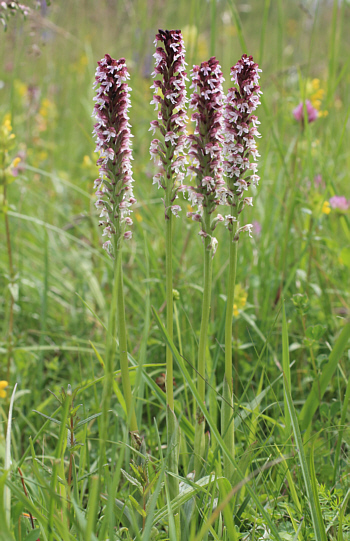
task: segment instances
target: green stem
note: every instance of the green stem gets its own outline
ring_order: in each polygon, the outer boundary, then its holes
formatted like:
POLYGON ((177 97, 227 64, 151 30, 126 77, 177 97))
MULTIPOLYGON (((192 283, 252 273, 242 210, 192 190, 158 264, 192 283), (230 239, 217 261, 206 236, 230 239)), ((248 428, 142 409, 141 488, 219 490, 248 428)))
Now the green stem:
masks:
MULTIPOLYGON (((6 238, 6 244, 8 256, 9 270, 9 274, 12 286, 13 286, 15 273, 14 272, 10 231, 8 216, 6 206, 7 206, 6 193, 6 178, 4 179, 3 194, 3 208, 5 224, 6 238)), ((12 356, 13 344, 13 329, 14 307, 14 300, 12 290, 10 292, 9 324, 8 326, 7 349, 7 381, 10 382, 10 373, 12 356)))
MULTIPOLYGON (((173 341, 173 277, 172 254, 172 219, 173 215, 170 211, 166 222, 166 292, 167 322, 167 332, 173 341)), ((166 348, 166 387, 167 403, 171 410, 174 411, 173 384, 173 355, 168 345, 166 348)))
MULTIPOLYGON (((173 356, 171 350, 167 344, 166 351, 166 390, 167 408, 166 413, 167 435, 168 457, 168 470, 178 476, 179 440, 179 426, 174 411, 173 374, 173 356)), ((173 312, 174 308, 173 293, 173 266, 172 262, 173 220, 173 215, 170 210, 171 202, 171 184, 169 184, 166 195, 167 218, 166 219, 166 286, 167 332, 173 341, 173 312)), ((177 478, 170 476, 169 481, 169 493, 171 501, 179 495, 179 482, 177 478)), ((179 522, 179 514, 175 520, 179 522)))
POLYGON ((117 258, 118 259, 117 266, 118 294, 117 292, 117 317, 119 341, 119 347, 121 371, 123 392, 129 419, 129 428, 131 432, 138 432, 138 429, 133 401, 129 372, 127 346, 127 337, 125 317, 124 290, 123 292, 123 274, 121 260, 121 253, 118 253, 117 258))
MULTIPOLYGON (((204 239, 204 286, 202 308, 202 315, 200 333, 198 356, 197 377, 197 390, 202 401, 205 402, 205 370, 206 352, 208 332, 210 308, 211 296, 212 272, 212 251, 207 249, 211 239, 208 237, 204 239)), ((195 459, 195 473, 196 479, 198 479, 202 465, 201 457, 203 456, 204 448, 204 429, 205 425, 204 418, 198 407, 196 417, 194 449, 195 459)), ((204 214, 205 230, 210 232, 210 216, 204 207, 204 214)))
POLYGON ((234 294, 236 279, 237 260, 238 242, 233 240, 237 229, 237 222, 234 222, 234 225, 230 233, 229 248, 229 272, 227 288, 227 301, 225 327, 225 375, 232 394, 233 391, 232 362, 232 324, 233 314, 234 294))
MULTIPOLYGON (((225 328, 225 375, 223 385, 223 398, 221 416, 221 429, 222 437, 226 444, 233 459, 235 455, 234 411, 233 392, 232 361, 232 322, 233 316, 234 294, 236 279, 238 240, 234 240, 237 229, 237 221, 233 223, 230 233, 229 246, 229 271, 227 289, 227 298, 225 328)), ((234 473, 232 464, 225 454, 223 458, 224 472, 224 476, 231 482, 234 473)))
POLYGON ((118 321, 119 343, 123 392, 127 410, 129 417, 129 427, 132 432, 137 432, 137 424, 134 409, 131 409, 132 403, 132 395, 128 367, 124 299, 123 291, 122 262, 122 255, 116 241, 115 246, 115 255, 113 285, 108 324, 108 330, 106 342, 106 348, 104 372, 104 383, 102 399, 102 411, 100 432, 99 473, 99 480, 102 484, 102 478, 103 468, 106 462, 106 445, 108 430, 108 416, 113 388, 114 358, 115 360, 116 343, 115 339, 116 329, 116 317, 118 321))

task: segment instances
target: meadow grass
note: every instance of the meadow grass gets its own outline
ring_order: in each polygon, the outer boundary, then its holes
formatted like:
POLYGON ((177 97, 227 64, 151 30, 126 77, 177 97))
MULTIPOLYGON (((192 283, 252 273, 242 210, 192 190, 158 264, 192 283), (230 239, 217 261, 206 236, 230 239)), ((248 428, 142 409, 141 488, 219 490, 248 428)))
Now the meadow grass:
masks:
POLYGON ((21 156, 18 173, 0 200, 1 216, 0 454, 0 540, 179 540, 178 519, 180 515, 181 540, 350 540, 349 481, 349 302, 350 212, 330 207, 330 198, 343 195, 349 198, 349 3, 260 1, 244 2, 204 0, 99 2, 88 1, 55 3, 24 21, 18 13, 0 38, 0 126, 9 118, 16 138, 9 157, 21 156), (264 93, 257 113, 260 121, 259 162, 260 185, 254 190, 254 208, 245 208, 244 223, 256 223, 252 239, 242 238, 239 244, 233 318, 233 373, 235 453, 229 452, 220 429, 225 361, 225 329, 229 251, 227 231, 217 226, 218 249, 214 259, 206 364, 205 401, 197 392, 197 362, 203 288, 203 250, 196 225, 185 217, 188 201, 180 199, 181 217, 173 220, 174 333, 170 337, 166 327, 166 270, 163 202, 152 180, 155 168, 149 157, 152 85, 154 36, 159 28, 182 29, 189 68, 216 54, 225 77, 224 92, 230 87, 229 71, 244 52, 251 53, 262 69, 260 84, 264 93), (133 238, 123 248, 124 285, 130 381, 141 446, 136 446, 128 434, 128 412, 123 395, 118 353, 115 362, 107 430, 100 415, 104 381, 109 310, 113 294, 114 264, 102 248, 93 185, 98 172, 92 136, 93 81, 96 64, 105 54, 126 58, 131 77, 134 188, 135 196, 133 238), (174 365, 174 412, 181 428, 178 477, 169 465, 171 449, 167 446, 165 374, 166 347, 172 352, 174 365), (205 417, 206 429, 201 478, 193 480, 196 409, 205 417), (293 118, 293 108, 307 98, 322 112, 315 122, 302 124, 293 118), (223 459, 232 466, 233 478, 227 481, 222 472, 223 459), (171 475, 179 480, 180 494, 171 497, 171 475), (103 432, 106 461, 101 475, 100 452, 103 432), (10 236, 12 262, 10 266, 7 228, 10 236), (1 381, 10 381, 5 397, 1 381))

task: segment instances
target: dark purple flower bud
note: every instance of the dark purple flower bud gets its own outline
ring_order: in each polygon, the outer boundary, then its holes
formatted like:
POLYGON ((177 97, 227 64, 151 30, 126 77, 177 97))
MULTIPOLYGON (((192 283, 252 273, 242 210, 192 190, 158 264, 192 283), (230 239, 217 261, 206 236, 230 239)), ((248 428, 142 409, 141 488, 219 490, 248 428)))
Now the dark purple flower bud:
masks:
MULTIPOLYGON (((231 78, 237 86, 229 89, 227 94, 224 114, 225 124, 224 159, 223 166, 226 176, 227 187, 223 202, 231 206, 231 213, 226 217, 225 224, 232 231, 232 214, 236 219, 246 204, 252 206, 252 197, 245 197, 244 193, 251 184, 256 185, 261 178, 256 174, 258 166, 256 162, 259 155, 256 145, 255 138, 260 136, 257 127, 259 123, 257 116, 252 114, 260 103, 259 97, 262 93, 259 84, 259 74, 260 70, 252 57, 244 54, 237 64, 231 68, 231 78)), ((241 231, 247 231, 251 234, 251 227, 245 226, 238 229, 236 241, 241 231)))
POLYGON ((94 185, 97 190, 96 194, 99 198, 95 206, 101 210, 100 216, 105 218, 103 235, 114 238, 114 242, 107 241, 103 246, 110 256, 114 258, 114 250, 119 244, 122 237, 127 239, 131 237, 131 232, 125 232, 125 225, 130 225, 131 219, 127 217, 131 213, 130 205, 136 201, 133 195, 132 185, 133 181, 131 163, 131 137, 128 110, 130 106, 129 89, 127 82, 129 76, 124 57, 115 61, 110 55, 106 54, 104 58, 99 62, 96 70, 94 87, 97 88, 93 116, 97 120, 93 132, 96 142, 96 150, 101 155, 97 162, 100 173, 100 178, 95 180, 94 185))
POLYGON ((161 139, 153 139, 150 149, 151 156, 160 169, 153 177, 153 183, 166 191, 168 204, 164 216, 169 217, 172 211, 175 215, 180 209, 169 204, 176 196, 176 181, 181 181, 184 175, 181 171, 185 165, 184 146, 186 142, 186 128, 187 116, 185 111, 186 103, 186 91, 185 50, 181 30, 160 30, 156 36, 155 45, 161 41, 161 46, 157 47, 154 56, 156 61, 153 76, 161 75, 161 80, 155 80, 152 86, 157 92, 153 97, 151 103, 155 105, 155 110, 159 109, 158 120, 152 121, 150 130, 154 133, 159 130, 161 139))

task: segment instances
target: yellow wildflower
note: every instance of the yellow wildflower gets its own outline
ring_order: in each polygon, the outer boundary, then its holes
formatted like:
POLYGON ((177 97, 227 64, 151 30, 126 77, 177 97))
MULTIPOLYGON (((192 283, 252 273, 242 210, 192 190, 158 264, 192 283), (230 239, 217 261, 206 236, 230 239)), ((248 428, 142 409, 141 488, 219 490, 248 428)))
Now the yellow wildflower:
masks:
POLYGON ((20 163, 21 159, 20 157, 16 157, 13 161, 11 165, 14 168, 16 168, 19 163, 20 163))
POLYGON ((330 203, 328 201, 324 201, 322 208, 322 212, 327 215, 331 212, 330 203))
POLYGON ((234 296, 233 315, 238 318, 239 312, 239 311, 243 309, 246 304, 248 294, 241 285, 242 284, 237 284, 235 287, 234 296))
POLYGON ((89 166, 93 165, 91 158, 87 155, 84 155, 83 160, 83 166, 86 167, 91 167, 89 166))
POLYGON ((26 97, 28 92, 28 88, 27 84, 26 84, 20 80, 16 79, 14 82, 14 87, 15 91, 20 98, 22 98, 26 97))
POLYGON ((7 393, 4 389, 8 386, 8 382, 6 381, 0 381, 0 398, 5 398, 7 394, 7 393))

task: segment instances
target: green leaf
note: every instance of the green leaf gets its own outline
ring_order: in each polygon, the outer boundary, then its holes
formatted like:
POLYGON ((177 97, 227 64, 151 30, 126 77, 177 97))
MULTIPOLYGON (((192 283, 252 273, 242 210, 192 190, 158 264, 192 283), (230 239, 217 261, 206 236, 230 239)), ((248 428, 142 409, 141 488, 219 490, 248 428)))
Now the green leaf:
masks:
POLYGON ((124 470, 122 468, 121 471, 122 472, 124 477, 133 485, 136 486, 142 493, 142 485, 137 479, 133 477, 124 470))
POLYGON ((306 337, 312 340, 318 341, 322 336, 326 330, 326 326, 320 324, 316 324, 318 325, 311 326, 306 329, 306 337))
POLYGON ((40 529, 35 529, 31 531, 25 539, 24 541, 37 541, 39 538, 40 540, 40 533, 41 533, 40 529))
POLYGON ((34 410, 32 411, 38 414, 48 420, 56 424, 61 425, 61 421, 60 421, 56 419, 46 415, 36 410, 34 410))
POLYGON ((311 422, 313 416, 319 405, 319 388, 321 397, 322 398, 333 375, 346 346, 350 335, 350 323, 347 323, 342 330, 337 340, 329 357, 329 361, 323 370, 319 383, 315 380, 307 399, 302 409, 299 417, 301 430, 306 430, 311 422))
POLYGON ((146 518, 146 513, 145 511, 140 505, 135 498, 131 495, 129 495, 129 499, 134 509, 144 518, 146 518))
POLYGON ((8 472, 5 471, 0 478, 0 525, 1 523, 0 532, 0 541, 14 541, 14 538, 11 533, 8 525, 5 511, 4 506, 4 492, 6 480, 8 472))
POLYGON ((97 418, 102 415, 102 412, 98 413, 97 413, 87 418, 80 421, 76 424, 75 429, 77 429, 84 425, 84 424, 88 423, 92 420, 97 418))

